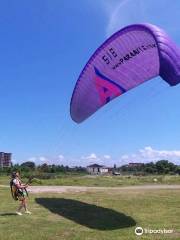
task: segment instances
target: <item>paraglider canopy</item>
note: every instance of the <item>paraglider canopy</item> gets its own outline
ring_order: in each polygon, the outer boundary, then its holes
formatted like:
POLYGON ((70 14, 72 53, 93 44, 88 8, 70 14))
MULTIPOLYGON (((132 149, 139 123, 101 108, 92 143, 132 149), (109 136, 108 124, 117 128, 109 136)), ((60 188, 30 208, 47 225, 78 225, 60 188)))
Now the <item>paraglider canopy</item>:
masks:
POLYGON ((90 116, 100 108, 113 99, 118 96, 146 81, 151 79, 159 75, 172 86, 177 85, 180 81, 180 50, 163 30, 151 24, 137 24, 128 26, 115 33, 100 46, 91 57, 82 71, 78 79, 72 95, 70 107, 70 113, 73 120, 78 123, 83 121, 90 116))

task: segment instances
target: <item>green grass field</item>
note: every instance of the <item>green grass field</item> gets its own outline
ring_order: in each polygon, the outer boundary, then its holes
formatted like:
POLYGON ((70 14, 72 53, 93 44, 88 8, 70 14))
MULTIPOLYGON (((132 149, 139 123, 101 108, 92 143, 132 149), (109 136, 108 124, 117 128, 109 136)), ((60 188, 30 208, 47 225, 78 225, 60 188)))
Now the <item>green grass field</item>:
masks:
POLYGON ((29 201, 29 205, 33 215, 28 215, 18 216, 14 215, 18 202, 13 201, 10 195, 9 189, 4 187, 0 187, 0 240, 10 240, 14 239, 23 240, 122 240, 145 239, 180 239, 180 191, 176 190, 120 190, 116 192, 109 189, 99 192, 89 191, 85 193, 47 194, 31 194, 29 201), (136 226, 140 226, 145 228, 158 229, 174 229, 175 233, 167 235, 153 234, 145 234, 141 237, 135 236, 134 231, 136 226))
MULTIPOLYGON (((63 175, 65 174, 57 176, 58 177, 54 179, 44 179, 38 180, 33 182, 32 185, 47 185, 76 186, 95 186, 110 187, 127 186, 132 185, 153 184, 180 184, 180 177, 178 174, 177 176, 173 175, 164 175, 136 176, 95 176, 87 175, 83 176, 73 175, 63 175), (158 180, 155 183, 154 179, 158 180)), ((0 185, 5 185, 9 184, 9 177, 7 176, 0 176, 0 185)), ((25 183, 28 179, 24 179, 25 183)))

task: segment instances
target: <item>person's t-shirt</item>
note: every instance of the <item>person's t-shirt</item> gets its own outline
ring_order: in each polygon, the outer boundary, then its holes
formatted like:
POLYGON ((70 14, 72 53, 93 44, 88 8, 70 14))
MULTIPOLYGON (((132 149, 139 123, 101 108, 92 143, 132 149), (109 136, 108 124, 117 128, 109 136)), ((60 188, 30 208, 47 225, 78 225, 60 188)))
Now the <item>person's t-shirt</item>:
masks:
POLYGON ((21 184, 20 180, 15 178, 14 180, 13 178, 13 184, 16 186, 21 185, 21 184))

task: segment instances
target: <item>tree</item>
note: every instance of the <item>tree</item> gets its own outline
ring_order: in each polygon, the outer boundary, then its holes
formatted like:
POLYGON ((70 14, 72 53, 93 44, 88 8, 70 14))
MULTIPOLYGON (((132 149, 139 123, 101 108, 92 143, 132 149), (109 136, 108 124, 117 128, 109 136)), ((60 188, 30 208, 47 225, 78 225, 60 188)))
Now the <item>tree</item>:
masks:
POLYGON ((43 164, 40 166, 39 165, 39 170, 42 172, 46 172, 46 173, 50 172, 50 166, 49 166, 45 163, 43 164))
POLYGON ((22 162, 21 167, 25 168, 23 167, 28 168, 31 170, 35 170, 35 163, 30 161, 28 161, 23 163, 22 162))
POLYGON ((180 175, 180 166, 176 166, 175 174, 176 173, 180 175))
POLYGON ((167 174, 171 172, 174 172, 176 168, 176 165, 175 165, 167 160, 159 160, 161 161, 157 161, 156 164, 156 168, 158 173, 161 174, 167 174))
POLYGON ((152 174, 156 173, 157 172, 156 165, 152 162, 145 164, 145 172, 152 174))

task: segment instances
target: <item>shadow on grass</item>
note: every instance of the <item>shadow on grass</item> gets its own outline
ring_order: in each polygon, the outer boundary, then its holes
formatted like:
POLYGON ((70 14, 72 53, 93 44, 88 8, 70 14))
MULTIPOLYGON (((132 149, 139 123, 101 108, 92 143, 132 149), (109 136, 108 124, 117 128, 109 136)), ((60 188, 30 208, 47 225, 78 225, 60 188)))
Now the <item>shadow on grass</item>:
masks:
POLYGON ((0 216, 12 216, 16 215, 17 217, 17 214, 15 213, 0 213, 0 216))
POLYGON ((53 213, 58 214, 73 221, 77 223, 85 226, 89 228, 101 230, 110 230, 135 226, 136 224, 135 220, 131 217, 124 214, 116 211, 112 209, 102 207, 71 199, 57 198, 36 198, 36 202, 44 207, 48 209, 53 213))

